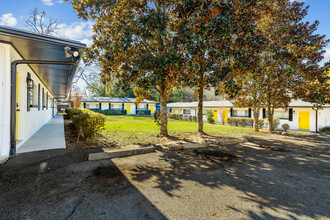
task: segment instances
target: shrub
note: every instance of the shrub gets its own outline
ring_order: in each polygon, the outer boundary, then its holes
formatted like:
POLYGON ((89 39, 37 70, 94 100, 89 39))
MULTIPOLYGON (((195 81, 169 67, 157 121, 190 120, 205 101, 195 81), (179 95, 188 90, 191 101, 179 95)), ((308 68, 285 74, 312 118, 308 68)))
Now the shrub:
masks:
POLYGON ((320 129, 321 132, 330 133, 330 126, 327 126, 320 129))
POLYGON ((192 121, 192 115, 188 115, 188 120, 191 121, 192 121))
POLYGON ((124 109, 108 109, 104 110, 96 109, 88 109, 94 112, 96 112, 106 115, 126 115, 127 113, 128 112, 124 109))
POLYGON ((214 115, 212 110, 208 110, 206 113, 206 116, 207 122, 212 123, 214 123, 213 115, 214 115))
POLYGON ((188 115, 183 115, 184 120, 187 121, 188 119, 188 115))
POLYGON ((103 114, 97 113, 87 109, 81 109, 81 113, 79 114, 73 115, 73 116, 72 120, 74 125, 82 130, 84 137, 89 138, 93 138, 103 130, 104 125, 105 121, 105 117, 103 114))
MULTIPOLYGON (((275 131, 280 124, 280 119, 278 118, 273 118, 273 130, 275 131)), ((265 124, 268 128, 268 121, 269 120, 265 119, 265 124)))
POLYGON ((286 132, 287 132, 287 129, 288 131, 290 127, 289 124, 286 123, 282 125, 283 130, 286 132))
POLYGON ((197 116, 192 115, 194 116, 192 116, 192 121, 197 122, 197 116))
POLYGON ((161 117, 160 119, 161 113, 158 111, 157 110, 154 114, 154 121, 157 125, 158 126, 162 125, 161 124, 161 117))
POLYGON ((263 119, 259 119, 258 122, 259 129, 263 128, 264 124, 265 124, 265 120, 263 119))
POLYGON ((253 118, 243 117, 231 117, 227 119, 227 123, 230 125, 237 126, 247 127, 246 126, 252 127, 253 125, 253 118))
POLYGON ((67 109, 65 110, 70 119, 72 120, 74 115, 78 115, 82 113, 82 110, 80 109, 67 109))
POLYGON ((150 115, 151 114, 151 110, 143 110, 139 109, 141 110, 136 110, 136 114, 139 115, 150 115))

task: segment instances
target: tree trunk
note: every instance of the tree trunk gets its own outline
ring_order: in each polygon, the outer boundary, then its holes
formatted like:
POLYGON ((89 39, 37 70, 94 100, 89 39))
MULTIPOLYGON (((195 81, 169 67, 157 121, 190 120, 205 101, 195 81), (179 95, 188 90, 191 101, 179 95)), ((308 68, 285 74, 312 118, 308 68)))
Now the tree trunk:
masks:
POLYGON ((273 132, 274 131, 273 128, 273 114, 271 104, 269 101, 267 104, 267 114, 268 126, 268 130, 269 132, 273 132))
POLYGON ((198 95, 198 114, 197 118, 198 124, 198 128, 197 130, 199 134, 204 134, 203 127, 203 91, 204 85, 203 80, 200 81, 202 81, 200 85, 199 84, 198 95))
POLYGON ((253 132, 259 132, 259 122, 258 124, 259 118, 260 108, 255 106, 253 108, 253 132))
POLYGON ((163 137, 167 137, 168 136, 167 123, 167 94, 165 89, 163 85, 162 85, 160 89, 159 88, 160 96, 161 114, 160 113, 161 122, 161 126, 159 136, 163 137))

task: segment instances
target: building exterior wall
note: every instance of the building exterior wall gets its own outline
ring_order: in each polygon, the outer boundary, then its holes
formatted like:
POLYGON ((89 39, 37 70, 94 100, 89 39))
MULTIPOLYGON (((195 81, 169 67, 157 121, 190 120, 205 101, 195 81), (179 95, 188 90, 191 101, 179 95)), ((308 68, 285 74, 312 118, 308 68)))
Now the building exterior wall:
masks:
MULTIPOLYGON (((54 98, 51 93, 28 65, 21 64, 17 66, 17 108, 19 111, 16 112, 16 129, 17 149, 47 122, 53 117, 52 101, 54 98), (27 108, 27 83, 26 81, 28 72, 31 74, 31 78, 34 82, 34 89, 38 90, 38 84, 40 84, 40 95, 41 107, 39 111, 37 107, 31 107, 29 112, 27 108), (48 92, 48 108, 42 108, 43 105, 47 106, 47 103, 42 103, 42 88, 44 89, 45 97, 46 101, 48 92)), ((11 61, 22 59, 14 48, 9 45, 0 43, 0 117, 0 159, 9 157, 10 145, 10 102, 11 94, 10 96, 11 70, 11 61)), ((37 90, 34 94, 38 94, 37 90)), ((36 97, 35 100, 39 100, 36 97)))
MULTIPOLYGON (((295 108, 293 107, 292 121, 289 120, 289 116, 287 119, 280 118, 280 123, 277 129, 282 129, 282 125, 286 123, 289 125, 291 130, 299 130, 299 111, 309 111, 309 131, 316 131, 316 111, 309 107, 297 107, 295 108)), ((324 108, 318 111, 318 132, 322 128, 330 125, 330 108, 324 108)), ((212 110, 217 110, 217 123, 222 123, 221 114, 223 110, 228 110, 228 118, 232 117, 230 110, 231 108, 227 107, 218 107, 205 107, 203 111, 212 110)), ((197 108, 172 107, 168 107, 168 112, 170 112, 169 109, 171 108, 173 114, 179 114, 180 111, 182 115, 184 109, 191 109, 190 115, 197 115, 197 108)), ((242 116, 249 117, 246 115, 246 111, 248 111, 248 108, 232 108, 232 109, 237 111, 237 116, 242 116)), ((261 108, 260 110, 259 119, 263 119, 263 112, 261 108)), ((206 116, 207 115, 203 114, 203 121, 206 122, 206 116)), ((251 111, 251 118, 253 118, 253 111, 251 111)), ((285 114, 289 115, 289 111, 286 111, 285 114)), ((278 109, 276 110, 284 111, 284 109, 278 109)))
MULTIPOLYGON (((125 109, 126 109, 129 115, 135 115, 136 113, 136 108, 137 108, 141 107, 141 109, 146 109, 146 107, 147 103, 140 103, 139 102, 138 107, 136 107, 135 103, 124 103, 124 110, 125 109), (129 109, 128 111, 128 107, 129 105, 129 109)), ((86 108, 91 109, 99 109, 99 102, 86 102, 82 101, 81 106, 81 108, 84 108, 84 103, 86 103, 86 108)), ((151 110, 150 108, 152 108, 151 115, 156 111, 156 103, 148 103, 148 109, 151 110)), ((111 102, 112 108, 113 109, 122 109, 122 105, 123 103, 115 103, 111 102)), ((108 110, 109 108, 109 102, 101 102, 101 109, 104 110, 108 110)))

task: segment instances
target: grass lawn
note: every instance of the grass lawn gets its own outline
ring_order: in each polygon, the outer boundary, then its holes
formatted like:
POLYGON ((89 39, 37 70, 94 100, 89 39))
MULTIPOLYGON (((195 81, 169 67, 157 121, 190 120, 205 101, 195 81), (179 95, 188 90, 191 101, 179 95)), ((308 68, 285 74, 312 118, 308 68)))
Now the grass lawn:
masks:
MULTIPOLYGON (((108 140, 116 142, 118 145, 123 146, 133 144, 142 144, 140 145, 156 144, 164 141, 157 137, 160 129, 154 121, 153 117, 122 116, 108 116, 105 125, 105 129, 102 134, 106 136, 108 140)), ((252 128, 238 127, 226 125, 204 123, 204 131, 209 135, 223 137, 233 137, 238 138, 252 134, 252 128)), ((192 135, 196 135, 197 126, 197 122, 184 121, 169 119, 168 122, 168 127, 169 135, 182 139, 186 138, 189 139, 192 135)))

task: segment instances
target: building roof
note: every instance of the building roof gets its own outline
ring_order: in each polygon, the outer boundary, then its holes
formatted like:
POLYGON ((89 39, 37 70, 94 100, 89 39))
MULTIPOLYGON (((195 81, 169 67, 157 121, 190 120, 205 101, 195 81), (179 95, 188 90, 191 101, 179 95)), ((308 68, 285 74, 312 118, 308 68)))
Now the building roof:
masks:
MULTIPOLYGON (((205 108, 210 107, 234 107, 234 105, 229 101, 205 101, 204 100, 203 105, 205 108)), ((168 103, 167 106, 169 108, 197 108, 198 102, 175 102, 171 103, 168 103)), ((301 100, 292 100, 289 105, 289 107, 313 107, 313 103, 305 102, 301 100)), ((323 107, 330 107, 330 105, 326 105, 323 107)))
MULTIPOLYGON (((137 98, 126 98, 108 97, 82 97, 82 102, 101 102, 118 103, 134 103, 136 99, 137 98)), ((139 103, 157 103, 146 99, 139 103)))
MULTIPOLYGON (((66 58, 64 47, 70 47, 72 51, 77 51, 84 48, 86 45, 76 41, 49 36, 4 26, 0 26, 0 43, 10 44, 19 54, 23 60, 54 61, 73 62, 72 57, 66 58)), ((30 67, 47 87, 54 96, 56 98, 61 101, 65 99, 70 91, 72 80, 80 61, 80 56, 78 56, 72 65, 36 64, 29 64, 30 67)))

